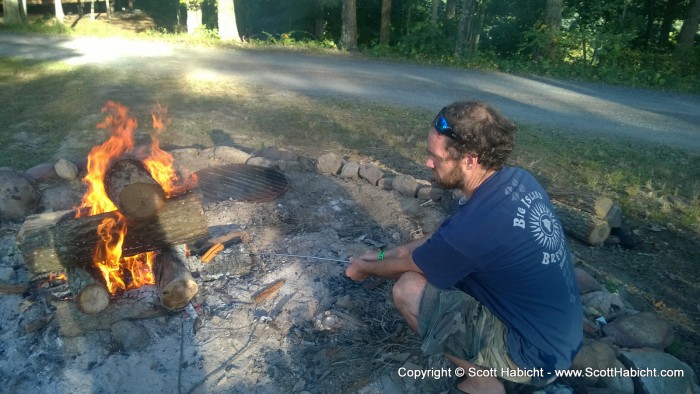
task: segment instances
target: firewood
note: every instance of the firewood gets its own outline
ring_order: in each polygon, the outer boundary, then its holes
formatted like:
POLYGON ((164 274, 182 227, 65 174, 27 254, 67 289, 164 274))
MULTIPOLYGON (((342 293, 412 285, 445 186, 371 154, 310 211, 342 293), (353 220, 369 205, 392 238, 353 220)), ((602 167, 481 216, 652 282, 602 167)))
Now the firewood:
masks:
POLYGON ((0 282, 0 295, 20 294, 24 294, 29 289, 29 285, 25 284, 1 284, 0 282))
POLYGON ((93 269, 92 273, 80 267, 73 267, 67 271, 68 284, 74 297, 79 310, 84 313, 89 314, 96 314, 102 312, 108 306, 110 299, 110 295, 106 287, 98 278, 99 272, 93 269))
POLYGON ((123 159, 111 165, 104 178, 105 192, 123 215, 130 220, 142 220, 155 216, 163 207, 165 203, 165 193, 162 188, 150 174, 144 164, 134 159, 123 159))
POLYGON ((181 309, 185 307, 198 292, 198 286, 182 259, 173 248, 164 248, 156 257, 154 264, 154 272, 161 302, 164 307, 168 309, 181 309))
POLYGON ((279 279, 270 284, 261 290, 255 293, 252 297, 253 301, 257 304, 261 303, 276 293, 285 283, 285 279, 279 279))
MULTIPOLYGON (((118 219, 118 212, 112 212, 75 218, 75 211, 64 211, 30 216, 26 219, 17 236, 17 242, 28 268, 35 274, 54 271, 59 271, 72 267, 90 267, 93 263, 93 255, 99 240, 97 228, 105 218, 118 219)), ((127 225, 128 229, 123 246, 123 256, 130 256, 159 249, 171 245, 196 242, 209 236, 208 227, 203 212, 201 198, 197 193, 188 193, 183 195, 166 200, 165 204, 156 217, 148 220, 129 221, 127 225)))
POLYGON ((600 219, 591 213, 560 202, 555 200, 551 200, 553 205, 562 224, 564 231, 571 236, 590 245, 598 246, 603 244, 610 234, 611 229, 607 221, 600 219))
POLYGON ((76 296, 76 303, 80 311, 87 314, 96 314, 101 312, 106 309, 109 304, 110 298, 109 293, 105 287, 96 283, 93 283, 81 289, 76 296))
POLYGON ((610 198, 588 192, 577 190, 566 190, 554 188, 548 191, 549 198, 557 201, 560 203, 571 206, 577 209, 588 213, 600 219, 605 219, 608 213, 613 206, 613 202, 610 198))
POLYGON ((69 301, 59 301, 52 303, 56 308, 54 318, 57 322, 59 330, 59 335, 66 337, 74 337, 98 330, 108 330, 115 322, 126 319, 140 319, 161 316, 167 314, 167 310, 160 306, 153 291, 153 296, 148 296, 148 291, 139 291, 138 297, 122 297, 111 302, 105 310, 99 314, 94 315, 90 315, 82 313, 75 302, 69 301))

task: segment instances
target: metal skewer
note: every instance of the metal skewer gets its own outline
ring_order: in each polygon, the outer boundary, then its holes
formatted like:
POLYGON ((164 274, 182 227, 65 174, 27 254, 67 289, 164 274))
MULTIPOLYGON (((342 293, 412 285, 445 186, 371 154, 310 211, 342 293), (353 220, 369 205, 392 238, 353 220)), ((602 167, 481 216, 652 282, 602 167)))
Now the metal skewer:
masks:
POLYGON ((265 256, 286 257, 290 257, 310 259, 317 260, 330 261, 343 263, 347 263, 350 261, 348 260, 337 259, 318 257, 314 256, 302 255, 289 254, 271 253, 249 253, 248 255, 252 257, 256 256, 261 257, 265 256))

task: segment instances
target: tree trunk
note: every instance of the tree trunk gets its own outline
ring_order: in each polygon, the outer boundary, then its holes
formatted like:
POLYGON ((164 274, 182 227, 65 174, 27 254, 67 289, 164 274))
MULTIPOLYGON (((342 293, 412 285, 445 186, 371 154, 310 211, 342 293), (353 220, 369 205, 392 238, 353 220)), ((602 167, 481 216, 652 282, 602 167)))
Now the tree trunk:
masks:
POLYGON ((92 0, 91 3, 90 16, 90 20, 93 21, 95 20, 95 0, 92 0))
POLYGON ((660 26, 659 34, 657 43, 659 47, 667 48, 669 45, 670 34, 673 29, 673 24, 676 19, 675 11, 678 6, 678 0, 667 0, 662 22, 660 26))
POLYGON ((455 41, 454 54, 455 57, 459 57, 462 56, 464 47, 465 36, 467 33, 468 26, 470 22, 472 17, 471 12, 473 0, 463 0, 459 23, 457 36, 455 41))
POLYGON ((677 46, 676 48, 677 52, 693 46, 694 42, 700 22, 700 0, 694 0, 691 6, 688 10, 679 34, 677 38, 677 46))
POLYGON ((547 0, 545 9, 544 14, 544 21, 549 31, 555 33, 560 31, 562 22, 563 0, 547 0))
POLYGON ((341 42, 341 49, 349 51, 357 51, 357 29, 356 6, 356 0, 342 0, 342 19, 341 42))
POLYGON ((61 0, 54 0, 55 12, 55 17, 58 22, 62 24, 64 22, 65 16, 62 5, 61 0))
POLYGON ((188 6, 187 11, 187 30, 188 34, 194 34, 202 25, 202 13, 201 9, 198 5, 197 8, 193 9, 188 6))
POLYGON ((391 25, 391 12, 392 0, 382 0, 381 11, 380 43, 382 45, 390 45, 391 25))
POLYGON ((19 25, 22 24, 22 20, 20 16, 20 8, 18 0, 4 0, 3 6, 4 18, 4 24, 7 26, 19 25))
MULTIPOLYGON (((93 257, 100 240, 97 231, 98 226, 107 218, 118 219, 118 212, 112 212, 75 218, 75 211, 61 211, 30 216, 26 219, 17 236, 18 244, 28 268, 34 273, 55 272, 72 267, 90 268, 93 264, 93 257)), ((123 243, 123 256, 131 256, 170 246, 194 242, 208 238, 208 227, 202 211, 201 198, 196 192, 169 199, 155 218, 150 220, 128 222, 128 230, 123 243)))
POLYGON ((456 1, 458 0, 447 0, 446 5, 446 18, 450 20, 454 18, 456 14, 456 1))
POLYGON ((218 27, 221 40, 229 41, 241 42, 237 26, 235 10, 234 0, 218 0, 218 27))
POLYGON ((317 40, 321 40, 324 34, 324 0, 315 0, 315 10, 316 10, 314 18, 314 34, 317 40))
POLYGON ((125 159, 112 164, 105 175, 104 182, 106 192, 111 201, 116 205, 120 213, 124 215, 128 220, 142 220, 155 216, 165 204, 165 193, 162 188, 152 177, 143 163, 132 159, 125 159))
POLYGON ((432 24, 433 26, 437 26, 438 15, 439 9, 440 0, 432 0, 431 25, 432 24))

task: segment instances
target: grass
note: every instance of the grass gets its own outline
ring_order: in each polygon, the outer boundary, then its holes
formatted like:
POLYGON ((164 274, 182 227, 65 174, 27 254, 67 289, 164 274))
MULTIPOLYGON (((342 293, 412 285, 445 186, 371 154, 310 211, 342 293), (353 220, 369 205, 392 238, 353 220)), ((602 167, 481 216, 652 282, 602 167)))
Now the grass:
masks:
MULTIPOLYGON (((84 156, 92 144, 104 136, 94 126, 100 119, 100 107, 109 99, 121 101, 139 113, 142 124, 148 121, 148 112, 156 100, 168 106, 173 117, 172 136, 166 136, 164 142, 175 146, 212 145, 209 133, 214 129, 234 131, 241 144, 252 150, 269 145, 285 146, 302 151, 334 151, 374 158, 391 165, 396 170, 425 178, 429 176, 424 168, 426 120, 433 114, 389 106, 369 105, 354 101, 312 99, 193 75, 180 76, 139 74, 110 70, 106 79, 104 70, 91 67, 75 67, 60 63, 38 63, 0 58, 0 99, 5 104, 0 109, 0 139, 5 142, 1 148, 0 165, 26 169, 38 163, 56 159, 57 152, 84 156), (77 141, 86 140, 85 146, 66 146, 65 141, 77 141)), ((600 138, 580 138, 567 133, 521 126, 513 162, 534 172, 545 184, 574 185, 611 197, 622 206, 626 216, 700 233, 700 159, 697 155, 678 149, 600 138)))

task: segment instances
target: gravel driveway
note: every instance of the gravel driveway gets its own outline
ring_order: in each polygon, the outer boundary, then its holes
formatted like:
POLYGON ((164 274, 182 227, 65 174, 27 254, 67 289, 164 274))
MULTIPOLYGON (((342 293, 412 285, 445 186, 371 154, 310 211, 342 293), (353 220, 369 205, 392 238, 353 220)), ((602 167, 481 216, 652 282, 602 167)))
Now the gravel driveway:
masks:
POLYGON ((700 152, 700 96, 611 86, 602 84, 567 82, 535 77, 522 77, 507 74, 359 59, 352 56, 323 56, 280 51, 188 47, 157 42, 106 38, 60 38, 0 32, 0 56, 63 61, 78 65, 84 64, 133 69, 136 73, 142 69, 212 74, 217 77, 318 97, 348 98, 406 107, 435 110, 455 100, 476 99, 491 103, 516 122, 591 135, 605 135, 655 144, 664 144, 700 152))

